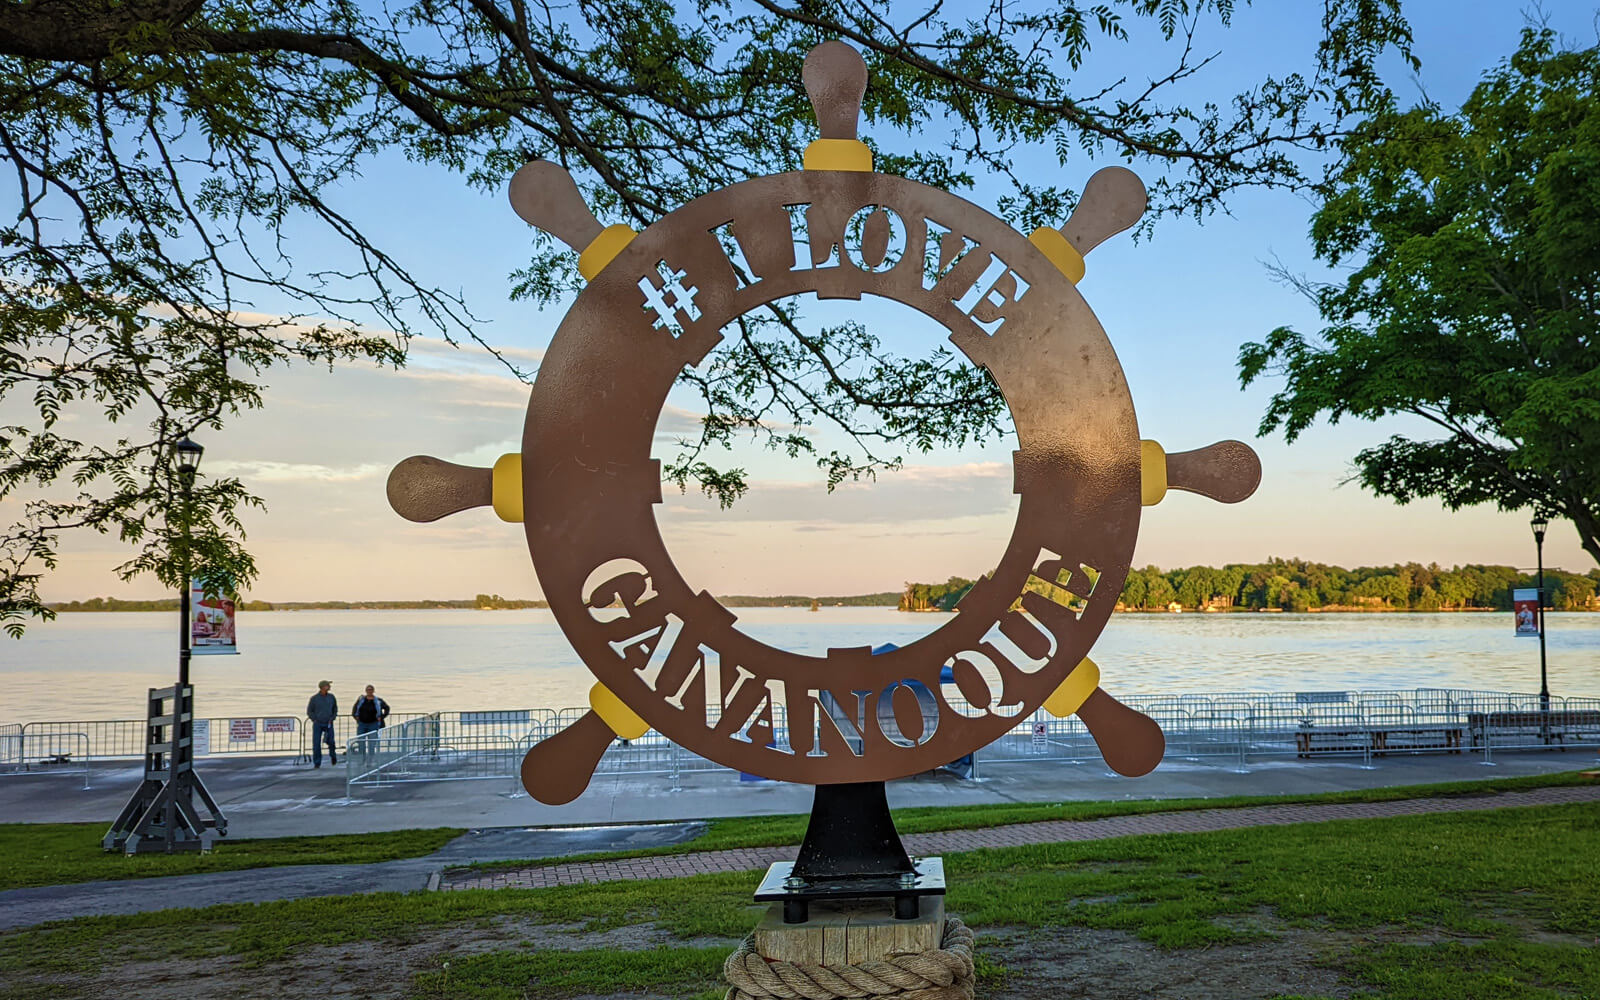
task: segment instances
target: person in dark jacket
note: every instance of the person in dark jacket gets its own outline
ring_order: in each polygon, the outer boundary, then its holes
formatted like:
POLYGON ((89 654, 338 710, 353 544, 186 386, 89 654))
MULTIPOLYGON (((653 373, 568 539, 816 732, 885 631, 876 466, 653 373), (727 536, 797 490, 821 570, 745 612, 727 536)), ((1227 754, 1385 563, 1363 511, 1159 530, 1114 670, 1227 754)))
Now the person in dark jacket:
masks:
POLYGON ((375 737, 369 740, 360 739, 370 733, 375 733, 386 725, 385 721, 391 709, 384 700, 376 696, 373 684, 366 687, 364 696, 357 700, 352 715, 357 724, 357 737, 363 746, 377 741, 375 737))
POLYGON ((318 693, 309 698, 306 714, 312 725, 312 751, 314 768, 320 768, 322 740, 326 740, 329 752, 330 762, 337 765, 333 724, 339 713, 336 698, 330 693, 331 681, 321 680, 318 686, 318 693))

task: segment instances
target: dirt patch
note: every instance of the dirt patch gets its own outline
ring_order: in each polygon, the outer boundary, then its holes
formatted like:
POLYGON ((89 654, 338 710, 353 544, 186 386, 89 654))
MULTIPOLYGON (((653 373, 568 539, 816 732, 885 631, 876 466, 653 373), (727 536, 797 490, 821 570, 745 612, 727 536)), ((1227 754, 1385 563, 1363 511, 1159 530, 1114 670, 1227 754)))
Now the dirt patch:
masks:
POLYGON ((30 986, 41 993, 51 983, 68 995, 90 997, 136 996, 143 1000, 192 1000, 196 997, 225 997, 235 1000, 396 1000, 409 997, 415 973, 434 970, 449 958, 506 950, 641 950, 666 945, 690 947, 723 946, 733 952, 738 940, 710 938, 680 939, 652 924, 629 925, 600 932, 583 931, 580 927, 501 917, 483 923, 421 929, 408 943, 374 942, 310 948, 283 962, 251 965, 228 955, 196 959, 112 962, 74 976, 35 977, 18 982, 26 997, 30 986))
MULTIPOLYGON (((979 992, 987 1000, 1061 1000, 1065 997, 1092 997, 1101 1000, 1254 1000, 1287 994, 1343 999, 1353 992, 1318 956, 1346 952, 1354 937, 1283 928, 1267 912, 1237 918, 1237 928, 1270 934, 1261 941, 1202 949, 1165 950, 1124 932, 1071 927, 981 929, 977 942, 979 953, 1006 969, 1004 981, 979 992)), ((481 925, 458 925, 420 930, 410 943, 369 943, 311 948, 284 961, 252 966, 226 956, 195 960, 112 962, 80 976, 50 978, 76 996, 136 996, 144 1000, 187 1000, 202 995, 244 1000, 402 1000, 411 996, 414 976, 452 958, 502 950, 639 950, 665 945, 736 948, 735 939, 680 940, 653 924, 631 925, 598 932, 513 918, 499 918, 481 925)), ((592 1000, 643 1000, 643 993, 592 1000)))
POLYGON ((1493 919, 1510 927, 1526 941, 1537 944, 1560 946, 1573 946, 1587 948, 1600 948, 1600 935, 1564 933, 1550 930, 1543 921, 1530 914, 1498 910, 1493 915, 1493 919))
MULTIPOLYGON (((1287 995, 1343 1000, 1361 989, 1339 972, 1340 960, 1364 945, 1394 943, 1424 945, 1446 940, 1475 943, 1483 939, 1417 928, 1370 928, 1357 931, 1289 926, 1266 909, 1219 918, 1229 929, 1259 936, 1254 941, 1192 949, 1165 949, 1122 931, 1076 927, 979 929, 978 954, 1005 969, 1003 980, 979 986, 983 1000, 1062 1000, 1087 996, 1099 1000, 1258 1000, 1287 995)), ((260 1000, 415 1000, 413 978, 454 957, 509 950, 637 950, 667 946, 736 948, 737 940, 715 938, 679 939, 653 924, 637 924, 600 931, 501 916, 486 922, 419 929, 412 941, 313 947, 280 962, 252 965, 228 956, 151 962, 108 955, 106 963, 77 975, 38 977, 18 982, 20 996, 135 996, 143 1000, 186 1000, 204 996, 260 1000)), ((1529 939, 1562 944, 1591 944, 1585 940, 1505 920, 1529 939)), ((650 1000, 654 995, 630 993, 582 1000, 650 1000)))
MULTIPOLYGON (((977 949, 1007 970, 1003 982, 987 994, 991 1000, 1061 1000, 1065 997, 1092 997, 1096 1000, 1260 1000, 1286 994, 1344 999, 1356 991, 1333 968, 1319 963, 1331 947, 1325 936, 1303 931, 1280 931, 1260 941, 1199 949, 1164 949, 1122 931, 1069 927, 979 932, 977 949)), ((1266 929, 1252 922, 1249 930, 1266 929)))
MULTIPOLYGON (((1268 907, 1246 913, 1218 916, 1214 922, 1237 932, 1259 936, 1256 941, 1189 949, 1166 949, 1142 940, 1127 932, 1067 926, 1056 928, 997 928, 978 931, 978 952, 1005 969, 1003 981, 983 995, 986 1000, 1062 1000, 1079 997, 1116 1000, 1258 1000, 1286 995, 1339 999, 1361 992, 1364 987, 1340 971, 1348 956, 1364 947, 1392 944, 1426 946, 1449 941, 1471 946, 1486 943, 1491 939, 1439 929, 1385 926, 1357 930, 1289 925, 1268 907)), ((1559 945, 1592 946, 1600 942, 1582 936, 1554 934, 1528 921, 1519 922, 1503 914, 1499 917, 1526 940, 1559 945)))

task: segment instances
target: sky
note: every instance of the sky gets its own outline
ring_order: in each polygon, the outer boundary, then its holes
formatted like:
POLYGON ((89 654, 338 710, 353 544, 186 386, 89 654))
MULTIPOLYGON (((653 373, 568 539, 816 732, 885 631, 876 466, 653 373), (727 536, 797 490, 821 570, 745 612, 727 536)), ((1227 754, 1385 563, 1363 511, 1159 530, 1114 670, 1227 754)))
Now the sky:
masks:
MULTIPOLYGON (((1310 334, 1320 325, 1310 305, 1270 276, 1268 262, 1325 279, 1307 244, 1310 203, 1290 193, 1250 191, 1205 220, 1167 219, 1137 243, 1125 233, 1092 252, 1080 289, 1108 333, 1132 388, 1142 435, 1178 452, 1232 437, 1252 443, 1265 469, 1260 490, 1242 505, 1222 505, 1181 492, 1144 511, 1134 565, 1180 566, 1297 557, 1349 566, 1404 562, 1533 564, 1527 513, 1503 514, 1484 507, 1452 513, 1429 501, 1401 507, 1347 484, 1353 454, 1396 433, 1427 433, 1418 420, 1318 424, 1291 445, 1254 435, 1275 383, 1267 379, 1241 391, 1234 362, 1240 345, 1285 324, 1310 334)), ((520 528, 479 509, 423 526, 404 521, 388 509, 383 488, 390 467, 416 453, 482 466, 518 447, 529 391, 481 349, 417 339, 406 370, 298 368, 271 373, 265 408, 243 415, 207 440, 202 474, 237 476, 266 500, 267 512, 245 514, 248 542, 262 572, 250 595, 265 600, 458 598, 484 592, 524 598, 541 596, 520 528)), ((732 511, 667 487, 657 517, 675 561, 690 583, 719 594, 852 594, 900 589, 905 582, 985 573, 1003 551, 1015 512, 1009 442, 909 455, 904 470, 829 493, 815 467, 744 446, 727 461, 750 469, 753 488, 732 511)), ((464 295, 483 322, 479 334, 527 367, 535 366, 563 312, 508 301, 511 271, 526 261, 532 236, 501 194, 467 191, 455 177, 394 158, 343 185, 340 206, 423 279, 464 295)), ((1422 68, 1419 81, 1396 67, 1393 78, 1403 96, 1425 91, 1447 107, 1459 104, 1481 74, 1514 49, 1526 10, 1511 3, 1408 2, 1422 68)), ((1261 3, 1236 10, 1232 29, 1203 34, 1198 48, 1219 53, 1196 92, 1219 100, 1266 72, 1287 72, 1307 63, 1316 43, 1318 4, 1261 3)), ((63 541, 60 564, 40 589, 47 600, 161 596, 155 580, 118 581, 111 569, 131 554, 114 538, 80 535, 63 541)), ((863 306, 862 319, 909 345, 945 333, 901 306, 863 306)), ((1577 44, 1594 44, 1596 11, 1589 2, 1562 2, 1542 11, 1551 25, 1577 44)), ((1585 571, 1593 567, 1570 525, 1556 522, 1545 543, 1545 565, 1585 571)), ((660 459, 698 417, 690 397, 673 397, 658 428, 660 459)), ((1148 51, 1106 47, 1088 70, 1139 76, 1155 65, 1107 65, 1148 51)), ((1042 158, 1026 169, 1070 171, 1076 187, 1101 164, 1083 160, 1064 168, 1042 158)), ((990 209, 1004 189, 995 183, 964 196, 990 209)), ((0 504, 0 515, 13 520, 15 499, 0 504)), ((308 232, 297 254, 315 258, 308 232)))

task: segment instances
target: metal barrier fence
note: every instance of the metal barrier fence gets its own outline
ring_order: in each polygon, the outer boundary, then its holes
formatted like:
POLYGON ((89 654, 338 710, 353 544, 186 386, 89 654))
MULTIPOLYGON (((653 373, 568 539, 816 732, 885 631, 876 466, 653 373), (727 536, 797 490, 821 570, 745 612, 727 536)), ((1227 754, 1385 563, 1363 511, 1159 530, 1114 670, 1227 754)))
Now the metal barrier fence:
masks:
MULTIPOLYGON (((1155 719, 1166 733, 1168 759, 1221 761, 1243 770, 1253 757, 1358 758, 1369 764, 1374 757, 1400 753, 1477 753, 1489 764, 1496 750, 1600 748, 1600 697, 1551 698, 1549 713, 1543 713, 1535 694, 1427 688, 1406 691, 1249 692, 1137 696, 1123 700, 1155 719)), ((347 716, 335 720, 336 741, 345 747, 348 786, 355 787, 406 781, 515 777, 525 749, 577 722, 587 708, 394 713, 380 732, 357 738, 355 721, 347 716)), ((0 727, 0 773, 17 773, 46 758, 60 758, 56 765, 144 756, 145 720, 10 723, 0 727)), ((197 758, 250 753, 309 759, 311 727, 306 719, 287 716, 196 720, 197 758)), ((982 765, 1038 761, 1091 762, 1101 758, 1092 737, 1078 718, 1057 719, 1041 711, 1017 721, 1009 732, 976 755, 982 765)), ((685 773, 725 769, 651 731, 639 739, 613 742, 600 760, 597 775, 664 775, 677 787, 685 773)), ((788 724, 780 705, 773 712, 780 733, 788 724)))
POLYGON ((22 752, 22 742, 23 726, 19 724, 0 725, 0 770, 20 765, 23 761, 22 752))
POLYGON ((88 734, 67 732, 29 733, 22 725, 0 726, 0 774, 17 775, 47 775, 82 774, 84 789, 90 788, 90 764, 88 734))
POLYGON ((499 732, 472 731, 470 726, 512 724, 510 719, 461 725, 459 719, 443 719, 437 712, 352 738, 346 749, 346 789, 403 782, 505 778, 515 775, 531 739, 527 736, 514 736, 499 732))
MULTIPOLYGON (((310 720, 292 715, 195 719, 196 757, 235 755, 274 756, 287 755, 309 761, 312 731, 310 720)), ((85 755, 94 759, 138 759, 144 756, 147 719, 73 720, 0 725, 0 766, 18 754, 24 737, 45 739, 58 734, 82 734, 89 743, 85 755)), ((470 712, 424 713, 393 713, 389 718, 390 728, 415 718, 430 717, 438 719, 442 734, 452 738, 458 734, 507 735, 519 740, 533 728, 542 730, 561 713, 547 709, 470 712)), ((347 715, 334 720, 335 742, 342 747, 356 737, 357 723, 347 715)))
MULTIPOLYGON (((1153 717, 1165 730, 1168 759, 1222 759, 1244 769, 1251 757, 1358 757, 1369 764, 1373 757, 1404 753, 1480 753, 1489 764, 1494 750, 1600 748, 1600 698, 1551 698, 1549 713, 1540 712, 1538 695, 1444 689, 1419 689, 1409 692, 1328 691, 1277 693, 1253 692, 1126 698, 1127 703, 1153 717)), ((1086 761, 1100 758, 1091 738, 1078 718, 1057 719, 1041 711, 979 753, 984 764, 1047 760, 1086 761)))
POLYGON ((359 737, 348 751, 346 788, 409 782, 448 780, 507 779, 515 776, 527 744, 504 736, 490 735, 461 737, 453 740, 442 740, 433 737, 403 738, 387 737, 374 733, 359 737))
MULTIPOLYGON (((193 720, 196 756, 302 754, 309 751, 309 724, 302 717, 207 718, 193 720)), ((21 726, 24 736, 31 738, 66 733, 82 733, 88 742, 87 756, 102 760, 143 758, 145 750, 147 719, 91 720, 31 722, 21 726)))
MULTIPOLYGON (((346 748, 341 752, 348 752, 349 742, 357 737, 357 722, 347 714, 334 718, 333 727, 336 746, 346 748)), ((303 719, 296 751, 299 760, 303 762, 311 759, 314 732, 313 725, 309 719, 303 719)), ((389 726, 401 725, 413 719, 424 717, 429 713, 390 713, 389 726)))

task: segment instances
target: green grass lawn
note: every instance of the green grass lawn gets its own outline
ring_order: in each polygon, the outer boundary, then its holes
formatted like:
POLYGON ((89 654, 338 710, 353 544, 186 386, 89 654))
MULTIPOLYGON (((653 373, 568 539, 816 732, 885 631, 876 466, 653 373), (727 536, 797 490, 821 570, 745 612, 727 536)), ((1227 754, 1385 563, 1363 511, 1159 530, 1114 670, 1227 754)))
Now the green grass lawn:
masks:
MULTIPOLYGON (((1006 968, 1003 935, 1074 928, 1126 938, 1200 963, 1214 949, 1300 932, 1344 944, 1325 958, 1361 1000, 1597 1000, 1600 992, 1600 803, 1134 837, 946 855, 950 909, 979 930, 988 982, 1022 975, 1006 968)), ((731 946, 694 939, 734 940, 749 931, 761 911, 751 903, 755 872, 520 891, 508 890, 337 897, 78 920, 0 935, 0 976, 23 998, 76 995, 87 969, 114 970, 127 963, 179 959, 196 968, 231 963, 241 976, 282 974, 345 956, 413 948, 406 996, 482 1000, 609 995, 624 991, 714 997, 718 968, 731 946), (561 951, 521 940, 535 923, 558 935, 652 925, 684 943, 561 951), (509 936, 502 945, 457 954, 444 943, 490 940, 498 929, 509 936)))
MULTIPOLYGON (((898 833, 903 835, 950 830, 986 828, 1011 824, 1060 820, 1088 820, 1119 816, 1193 810, 1308 803, 1324 804, 1393 801, 1423 797, 1483 796, 1535 788, 1595 784, 1595 780, 1581 770, 1523 777, 1349 790, 1317 794, 1044 803, 1013 803, 911 808, 892 811, 898 833)), ((466 867, 486 870, 730 849, 798 844, 803 839, 809 817, 805 813, 712 819, 705 833, 684 844, 630 851, 600 852, 549 858, 474 864, 466 867)))
POLYGON ((0 890, 91 881, 237 870, 281 865, 367 863, 428 855, 465 831, 452 828, 416 829, 387 833, 236 840, 220 839, 211 854, 143 854, 130 856, 102 851, 101 840, 108 823, 9 824, 0 824, 0 890))
MULTIPOLYGON (((464 831, 451 828, 407 830, 388 833, 246 840, 219 839, 212 854, 144 855, 129 856, 101 851, 100 841, 107 824, 0 824, 0 890, 88 881, 236 870, 282 865, 364 863, 427 855, 464 831)), ((1199 799, 1006 804, 900 809, 893 814, 900 833, 907 834, 1062 819, 1083 820, 1123 815, 1270 804, 1386 801, 1427 796, 1486 795, 1542 787, 1593 783, 1579 771, 1537 776, 1359 790, 1298 796, 1266 796, 1199 799)), ((792 815, 716 818, 702 836, 681 845, 626 852, 611 852, 471 866, 486 869, 799 843, 803 837, 808 816, 792 815)))

